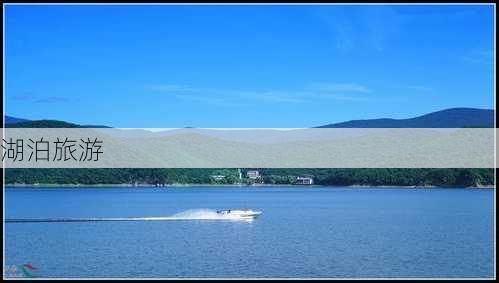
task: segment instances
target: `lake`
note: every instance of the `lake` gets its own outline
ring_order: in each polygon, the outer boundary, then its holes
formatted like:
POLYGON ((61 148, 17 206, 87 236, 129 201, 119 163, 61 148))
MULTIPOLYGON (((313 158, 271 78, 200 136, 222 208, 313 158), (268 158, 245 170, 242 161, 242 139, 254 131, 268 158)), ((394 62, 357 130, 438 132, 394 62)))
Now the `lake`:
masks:
POLYGON ((198 213, 214 210, 246 207, 263 211, 262 215, 253 221, 231 221, 209 220, 99 222, 57 223, 5 223, 5 263, 7 268, 27 264, 37 268, 32 274, 42 277, 190 277, 230 277, 285 277, 300 278, 323 277, 349 278, 400 277, 404 278, 425 277, 494 277, 494 189, 424 189, 267 187, 229 188, 194 187, 184 188, 9 188, 5 190, 5 218, 143 217, 198 213))

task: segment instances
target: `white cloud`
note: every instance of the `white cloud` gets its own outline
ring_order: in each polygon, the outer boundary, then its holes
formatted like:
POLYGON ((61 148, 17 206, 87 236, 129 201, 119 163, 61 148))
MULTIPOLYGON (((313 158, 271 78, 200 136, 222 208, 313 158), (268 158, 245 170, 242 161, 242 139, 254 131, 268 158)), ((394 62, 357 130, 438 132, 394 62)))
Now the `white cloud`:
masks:
POLYGON ((415 90, 420 91, 426 92, 430 92, 434 90, 433 88, 424 86, 414 85, 412 86, 406 86, 407 89, 415 90))
POLYGON ((294 104, 315 102, 321 99, 325 99, 345 101, 366 101, 370 99, 362 95, 373 91, 367 87, 359 84, 349 83, 321 83, 299 90, 290 91, 282 90, 265 90, 261 91, 255 90, 242 90, 195 87, 174 84, 156 85, 147 85, 146 89, 153 92, 171 95, 178 99, 186 100, 221 106, 244 106, 253 105, 256 103, 292 103, 294 104))
POLYGON ((325 8, 321 6, 311 9, 328 30, 337 50, 341 52, 348 52, 358 48, 369 48, 380 52, 386 49, 394 38, 401 34, 404 26, 411 18, 399 12, 395 7, 387 5, 361 5, 357 6, 333 6, 325 8))
POLYGON ((311 84, 311 88, 315 90, 329 92, 335 92, 364 93, 370 93, 373 91, 372 90, 365 86, 359 84, 351 83, 317 83, 312 85, 311 84))
POLYGON ((494 54, 492 51, 480 49, 470 51, 467 55, 464 55, 460 58, 465 62, 475 64, 489 65, 493 65, 494 61, 494 54))

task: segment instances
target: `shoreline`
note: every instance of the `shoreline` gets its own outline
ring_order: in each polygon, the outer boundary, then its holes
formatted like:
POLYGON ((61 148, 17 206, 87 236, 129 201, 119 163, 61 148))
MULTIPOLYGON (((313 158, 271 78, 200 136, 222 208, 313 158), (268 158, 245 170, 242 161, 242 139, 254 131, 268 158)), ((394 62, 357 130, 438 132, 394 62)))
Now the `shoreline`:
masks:
POLYGON ((280 187, 314 188, 349 188, 353 189, 374 188, 385 188, 408 189, 423 189, 446 188, 450 189, 455 188, 478 189, 495 189, 495 185, 483 185, 466 187, 444 186, 426 185, 422 186, 382 185, 305 185, 283 184, 255 184, 251 185, 241 184, 170 184, 158 186, 150 184, 139 184, 135 185, 131 184, 5 184, 4 188, 104 188, 102 189, 119 187, 122 188, 134 188, 138 189, 145 188, 156 188, 160 189, 175 188, 215 187, 232 188, 248 188, 271 187, 279 188, 280 187))

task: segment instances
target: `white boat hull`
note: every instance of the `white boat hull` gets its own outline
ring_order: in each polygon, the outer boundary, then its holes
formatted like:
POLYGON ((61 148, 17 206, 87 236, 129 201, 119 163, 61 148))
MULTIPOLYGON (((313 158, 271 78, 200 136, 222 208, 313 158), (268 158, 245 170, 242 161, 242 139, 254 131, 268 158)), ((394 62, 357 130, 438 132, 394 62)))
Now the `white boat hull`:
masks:
POLYGON ((255 218, 262 214, 263 213, 259 211, 247 210, 224 210, 220 211, 217 211, 218 214, 233 218, 253 219, 255 218))

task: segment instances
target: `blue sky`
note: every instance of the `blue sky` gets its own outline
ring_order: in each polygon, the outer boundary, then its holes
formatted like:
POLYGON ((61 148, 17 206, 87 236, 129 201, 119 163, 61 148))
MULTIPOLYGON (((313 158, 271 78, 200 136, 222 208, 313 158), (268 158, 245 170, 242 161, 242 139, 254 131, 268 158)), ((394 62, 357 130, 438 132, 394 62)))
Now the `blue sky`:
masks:
POLYGON ((494 108, 494 6, 455 5, 383 6, 379 5, 251 6, 134 6, 10 5, 5 7, 5 108, 7 115, 31 119, 56 119, 85 124, 97 124, 118 127, 308 127, 349 120, 387 117, 406 118, 450 107, 494 108))

